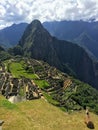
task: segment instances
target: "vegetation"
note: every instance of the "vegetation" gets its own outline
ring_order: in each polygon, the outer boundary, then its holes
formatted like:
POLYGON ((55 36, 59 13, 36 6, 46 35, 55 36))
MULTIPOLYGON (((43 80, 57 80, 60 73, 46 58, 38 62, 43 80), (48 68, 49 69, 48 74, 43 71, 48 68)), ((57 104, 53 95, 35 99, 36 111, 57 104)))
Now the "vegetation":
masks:
MULTIPOLYGON (((93 88, 87 84, 84 83, 77 80, 73 78, 65 76, 62 76, 62 73, 54 68, 51 67, 47 64, 42 62, 38 62, 33 60, 29 60, 18 58, 16 61, 14 59, 5 61, 5 65, 7 66, 7 70, 12 73, 12 74, 15 78, 19 78, 24 77, 32 80, 33 79, 35 83, 42 91, 44 96, 47 100, 50 103, 59 107, 65 111, 78 110, 82 110, 86 108, 86 106, 90 108, 91 110, 97 114, 98 114, 98 95, 98 91, 93 88), (67 82, 65 83, 69 85, 68 86, 64 86, 64 82, 67 82), (57 77, 59 79, 54 79, 57 77), (66 79, 65 77, 66 77, 68 78, 66 79), (45 80, 46 78, 47 80, 47 81, 45 80), (29 66, 28 64, 29 62, 29 66), (49 78, 48 76, 49 74, 49 78)), ((19 94, 23 96, 24 96, 24 92, 22 88, 21 88, 19 94)))
POLYGON ((9 52, 10 52, 15 55, 23 55, 23 51, 21 47, 18 45, 16 46, 15 46, 12 52, 11 51, 10 49, 9 52))
POLYGON ((23 88, 20 88, 20 90, 19 95, 23 97, 24 95, 25 97, 25 92, 23 88))
POLYGON ((59 86, 57 87, 51 88, 52 85, 51 85, 47 87, 45 87, 45 91, 44 95, 49 102, 55 105, 60 107, 62 110, 62 107, 64 111, 68 111, 75 110, 73 111, 79 110, 77 111, 85 109, 87 107, 89 107, 91 111, 96 112, 94 113, 98 114, 98 104, 97 106, 98 102, 98 91, 93 88, 89 85, 85 83, 78 81, 80 80, 76 80, 72 78, 68 80, 72 81, 70 82, 72 83, 68 85, 70 86, 62 86, 64 87, 59 86), (58 102, 57 104, 53 101, 57 101, 58 102))
POLYGON ((13 104, 6 99, 2 96, 0 94, 0 108, 2 109, 3 108, 9 110, 13 110, 18 108, 16 104, 13 104))
POLYGON ((34 80, 34 81, 39 87, 43 89, 47 87, 49 87, 49 83, 47 81, 43 80, 34 80))
POLYGON ((0 60, 2 60, 3 61, 11 58, 11 55, 8 55, 10 54, 5 51, 0 51, 0 60))
POLYGON ((95 110, 98 110, 97 107, 98 109, 97 103, 98 105, 98 99, 97 101, 98 97, 98 91, 87 84, 84 83, 76 80, 74 78, 74 82, 78 85, 77 87, 77 91, 70 97, 73 99, 79 103, 77 104, 79 104, 85 108, 85 106, 87 106, 91 108, 93 112, 94 110, 97 114, 98 112, 98 111, 95 110))
POLYGON ((31 79, 39 78, 38 77, 36 74, 30 73, 24 68, 22 62, 12 62, 9 67, 10 67, 10 71, 14 77, 18 78, 23 77, 31 79))
POLYGON ((55 100, 53 100, 52 96, 51 96, 45 92, 43 90, 43 94, 46 100, 50 103, 56 106, 59 106, 59 102, 58 102, 55 100))

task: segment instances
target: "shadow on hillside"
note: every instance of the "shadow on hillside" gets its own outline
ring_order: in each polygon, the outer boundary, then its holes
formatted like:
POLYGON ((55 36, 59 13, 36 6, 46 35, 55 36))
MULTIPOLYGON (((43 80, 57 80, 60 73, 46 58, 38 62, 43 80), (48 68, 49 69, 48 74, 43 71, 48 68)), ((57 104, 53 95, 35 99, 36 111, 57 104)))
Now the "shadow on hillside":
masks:
POLYGON ((87 123, 87 127, 90 129, 95 129, 94 123, 91 121, 90 121, 87 123))

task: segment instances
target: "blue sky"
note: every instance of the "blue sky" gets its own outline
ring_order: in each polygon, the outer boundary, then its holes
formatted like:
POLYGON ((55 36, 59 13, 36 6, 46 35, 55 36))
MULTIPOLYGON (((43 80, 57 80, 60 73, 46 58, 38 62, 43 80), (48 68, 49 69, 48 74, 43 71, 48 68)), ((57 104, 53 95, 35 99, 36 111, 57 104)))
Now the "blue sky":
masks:
POLYGON ((0 0, 0 28, 3 28, 10 25, 14 23, 28 22, 29 24, 32 20, 37 19, 38 19, 42 22, 47 21, 52 21, 57 20, 55 21, 68 20, 79 20, 81 19, 86 21, 90 19, 96 19, 94 20, 98 21, 98 0, 0 0))

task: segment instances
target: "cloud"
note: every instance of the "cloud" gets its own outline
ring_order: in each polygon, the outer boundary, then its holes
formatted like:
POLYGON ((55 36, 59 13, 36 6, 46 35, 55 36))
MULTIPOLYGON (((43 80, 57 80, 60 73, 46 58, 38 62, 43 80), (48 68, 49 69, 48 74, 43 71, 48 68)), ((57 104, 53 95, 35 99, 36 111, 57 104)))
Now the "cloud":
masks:
POLYGON ((39 19, 41 22, 48 21, 52 21, 57 20, 55 21, 66 20, 81 20, 79 19, 86 20, 94 19, 98 20, 98 0, 0 0, 0 28, 7 26, 13 23, 28 22, 30 22, 35 19, 39 19))

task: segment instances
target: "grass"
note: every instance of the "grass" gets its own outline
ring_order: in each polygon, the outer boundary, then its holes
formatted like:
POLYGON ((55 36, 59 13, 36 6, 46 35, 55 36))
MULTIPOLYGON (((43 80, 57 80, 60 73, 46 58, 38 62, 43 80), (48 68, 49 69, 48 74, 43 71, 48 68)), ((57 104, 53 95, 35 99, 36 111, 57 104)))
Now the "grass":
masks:
POLYGON ((2 96, 0 96, 0 108, 4 108, 10 110, 17 109, 18 108, 16 104, 13 104, 6 99, 2 96))
MULTIPOLYGON (((78 112, 74 112, 70 114, 66 113, 62 111, 56 107, 50 104, 46 101, 44 99, 40 99, 38 100, 34 100, 25 102, 17 103, 15 108, 13 109, 5 108, 3 105, 2 108, 0 103, 0 120, 4 120, 5 123, 3 125, 3 130, 66 130, 73 130, 71 129, 78 130, 89 130, 86 126, 84 122, 85 115, 85 111, 78 112), (18 109, 16 109, 17 106, 18 109)), ((90 113, 91 117, 91 119, 93 122, 95 126, 95 130, 98 130, 98 116, 92 113, 90 113)), ((5 100, 1 95, 0 97, 0 102, 5 100)))
POLYGON ((46 98, 48 102, 56 106, 60 103, 58 102, 55 100, 53 100, 51 96, 45 92, 43 92, 44 97, 46 98))
POLYGON ((23 88, 20 88, 19 96, 20 95, 21 96, 25 96, 25 92, 23 88))
POLYGON ((10 70, 12 74, 15 78, 20 78, 22 76, 26 78, 33 79, 37 78, 39 77, 35 74, 27 72, 23 67, 23 64, 21 63, 16 62, 12 62, 10 65, 10 70))
POLYGON ((37 84, 40 88, 44 88, 49 86, 49 83, 47 81, 43 80, 34 80, 35 84, 37 84))

